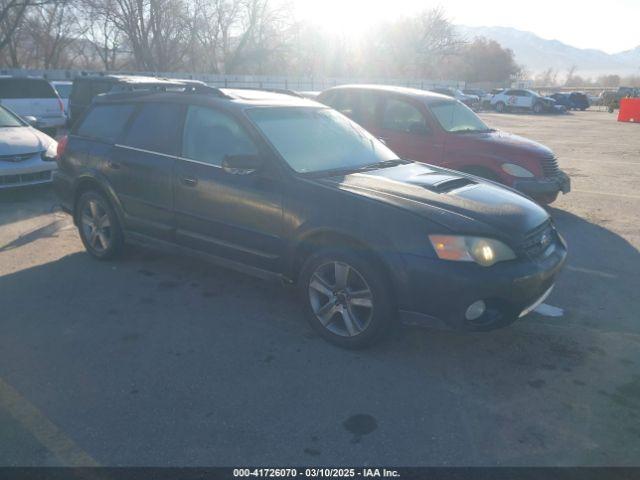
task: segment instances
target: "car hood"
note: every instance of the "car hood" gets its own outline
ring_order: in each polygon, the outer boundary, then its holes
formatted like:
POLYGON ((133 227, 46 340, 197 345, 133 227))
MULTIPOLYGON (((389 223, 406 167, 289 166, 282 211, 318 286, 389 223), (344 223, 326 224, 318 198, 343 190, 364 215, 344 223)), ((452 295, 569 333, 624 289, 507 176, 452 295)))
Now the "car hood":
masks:
POLYGON ((451 147, 457 146, 467 151, 471 151, 477 154, 487 154, 502 157, 506 160, 510 157, 515 157, 525 155, 541 159, 553 156, 552 150, 545 146, 539 143, 523 137, 502 131, 495 130, 490 132, 482 133, 451 134, 451 141, 447 142, 451 147))
POLYGON ((46 150, 51 142, 55 142, 52 138, 41 132, 33 128, 25 126, 26 127, 8 127, 0 128, 0 156, 25 154, 38 152, 46 150))
POLYGON ((453 171, 419 163, 411 163, 405 165, 377 170, 316 179, 312 181, 322 185, 378 200, 404 209, 435 222, 456 233, 471 234, 493 234, 499 236, 520 236, 537 227, 549 218, 547 212, 538 205, 512 190, 472 176, 453 171))

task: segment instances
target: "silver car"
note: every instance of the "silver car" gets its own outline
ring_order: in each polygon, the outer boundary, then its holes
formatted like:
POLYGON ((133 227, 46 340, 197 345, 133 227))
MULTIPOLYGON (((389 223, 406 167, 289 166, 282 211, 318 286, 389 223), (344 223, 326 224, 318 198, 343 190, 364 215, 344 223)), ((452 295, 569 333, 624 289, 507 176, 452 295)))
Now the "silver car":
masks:
POLYGON ((52 173, 57 167, 56 159, 57 149, 57 142, 46 134, 32 127, 24 120, 6 108, 0 105, 0 189, 47 183, 51 181, 52 173))

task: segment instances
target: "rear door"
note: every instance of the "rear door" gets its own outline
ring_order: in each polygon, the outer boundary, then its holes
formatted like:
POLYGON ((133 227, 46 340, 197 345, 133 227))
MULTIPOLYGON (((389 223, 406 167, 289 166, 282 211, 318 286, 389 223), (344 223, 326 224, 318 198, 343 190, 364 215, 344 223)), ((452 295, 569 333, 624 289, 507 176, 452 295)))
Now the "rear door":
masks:
POLYGON ((257 141, 237 118, 228 113, 211 107, 190 105, 187 110, 183 134, 181 159, 176 162, 174 183, 177 241, 182 245, 227 259, 264 270, 277 271, 282 253, 282 182, 280 174, 274 162, 265 161, 263 168, 249 175, 240 175, 225 172, 221 167, 224 157, 228 155, 259 155, 267 160, 269 154, 261 149, 257 141))
MULTIPOLYGON (((129 230, 163 240, 173 241, 173 173, 176 156, 180 150, 181 135, 185 109, 184 105, 173 103, 141 103, 126 127, 122 141, 116 143, 113 149, 104 151, 106 169, 124 209, 126 226, 129 230)), ((94 155, 101 155, 97 150, 94 155)))
POLYGON ((402 158, 426 163, 437 164, 442 161, 444 143, 440 140, 424 105, 419 102, 403 97, 391 95, 385 97, 382 107, 382 115, 378 135, 390 148, 402 158))

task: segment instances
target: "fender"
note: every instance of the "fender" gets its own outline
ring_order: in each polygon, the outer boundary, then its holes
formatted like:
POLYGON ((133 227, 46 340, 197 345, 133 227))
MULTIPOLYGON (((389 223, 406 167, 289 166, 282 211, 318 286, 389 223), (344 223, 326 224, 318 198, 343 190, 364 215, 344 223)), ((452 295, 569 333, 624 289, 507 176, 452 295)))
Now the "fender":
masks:
POLYGON ((97 184, 100 189, 107 197, 114 209, 123 228, 125 224, 125 214, 121 203, 108 179, 98 169, 88 169, 83 171, 75 178, 73 185, 73 213, 74 223, 77 223, 76 214, 75 210, 78 197, 79 190, 83 183, 88 182, 95 184, 97 184))

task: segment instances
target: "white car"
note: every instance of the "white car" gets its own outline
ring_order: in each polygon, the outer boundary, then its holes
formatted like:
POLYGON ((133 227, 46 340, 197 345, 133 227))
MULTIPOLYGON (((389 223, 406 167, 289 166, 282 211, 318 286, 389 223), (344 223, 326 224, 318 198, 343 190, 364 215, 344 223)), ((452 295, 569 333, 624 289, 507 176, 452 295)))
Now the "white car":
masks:
POLYGON ((0 77, 0 103, 22 117, 31 116, 36 118, 35 126, 49 134, 55 136, 57 129, 65 126, 66 120, 63 103, 58 94, 51 84, 43 78, 23 77, 6 77, 0 77))
POLYGON ((57 142, 46 134, 32 127, 24 120, 6 108, 0 106, 0 189, 41 184, 51 182, 52 178, 52 171, 56 169, 57 142))
POLYGON ((72 88, 73 84, 71 81, 52 81, 51 84, 55 89, 59 96, 63 104, 64 110, 67 117, 69 116, 68 103, 72 88))
POLYGON ((519 109, 529 110, 535 113, 541 113, 544 111, 553 111, 556 103, 552 98, 542 96, 532 90, 518 89, 507 89, 491 97, 491 106, 495 108, 497 112, 502 112, 519 109))

